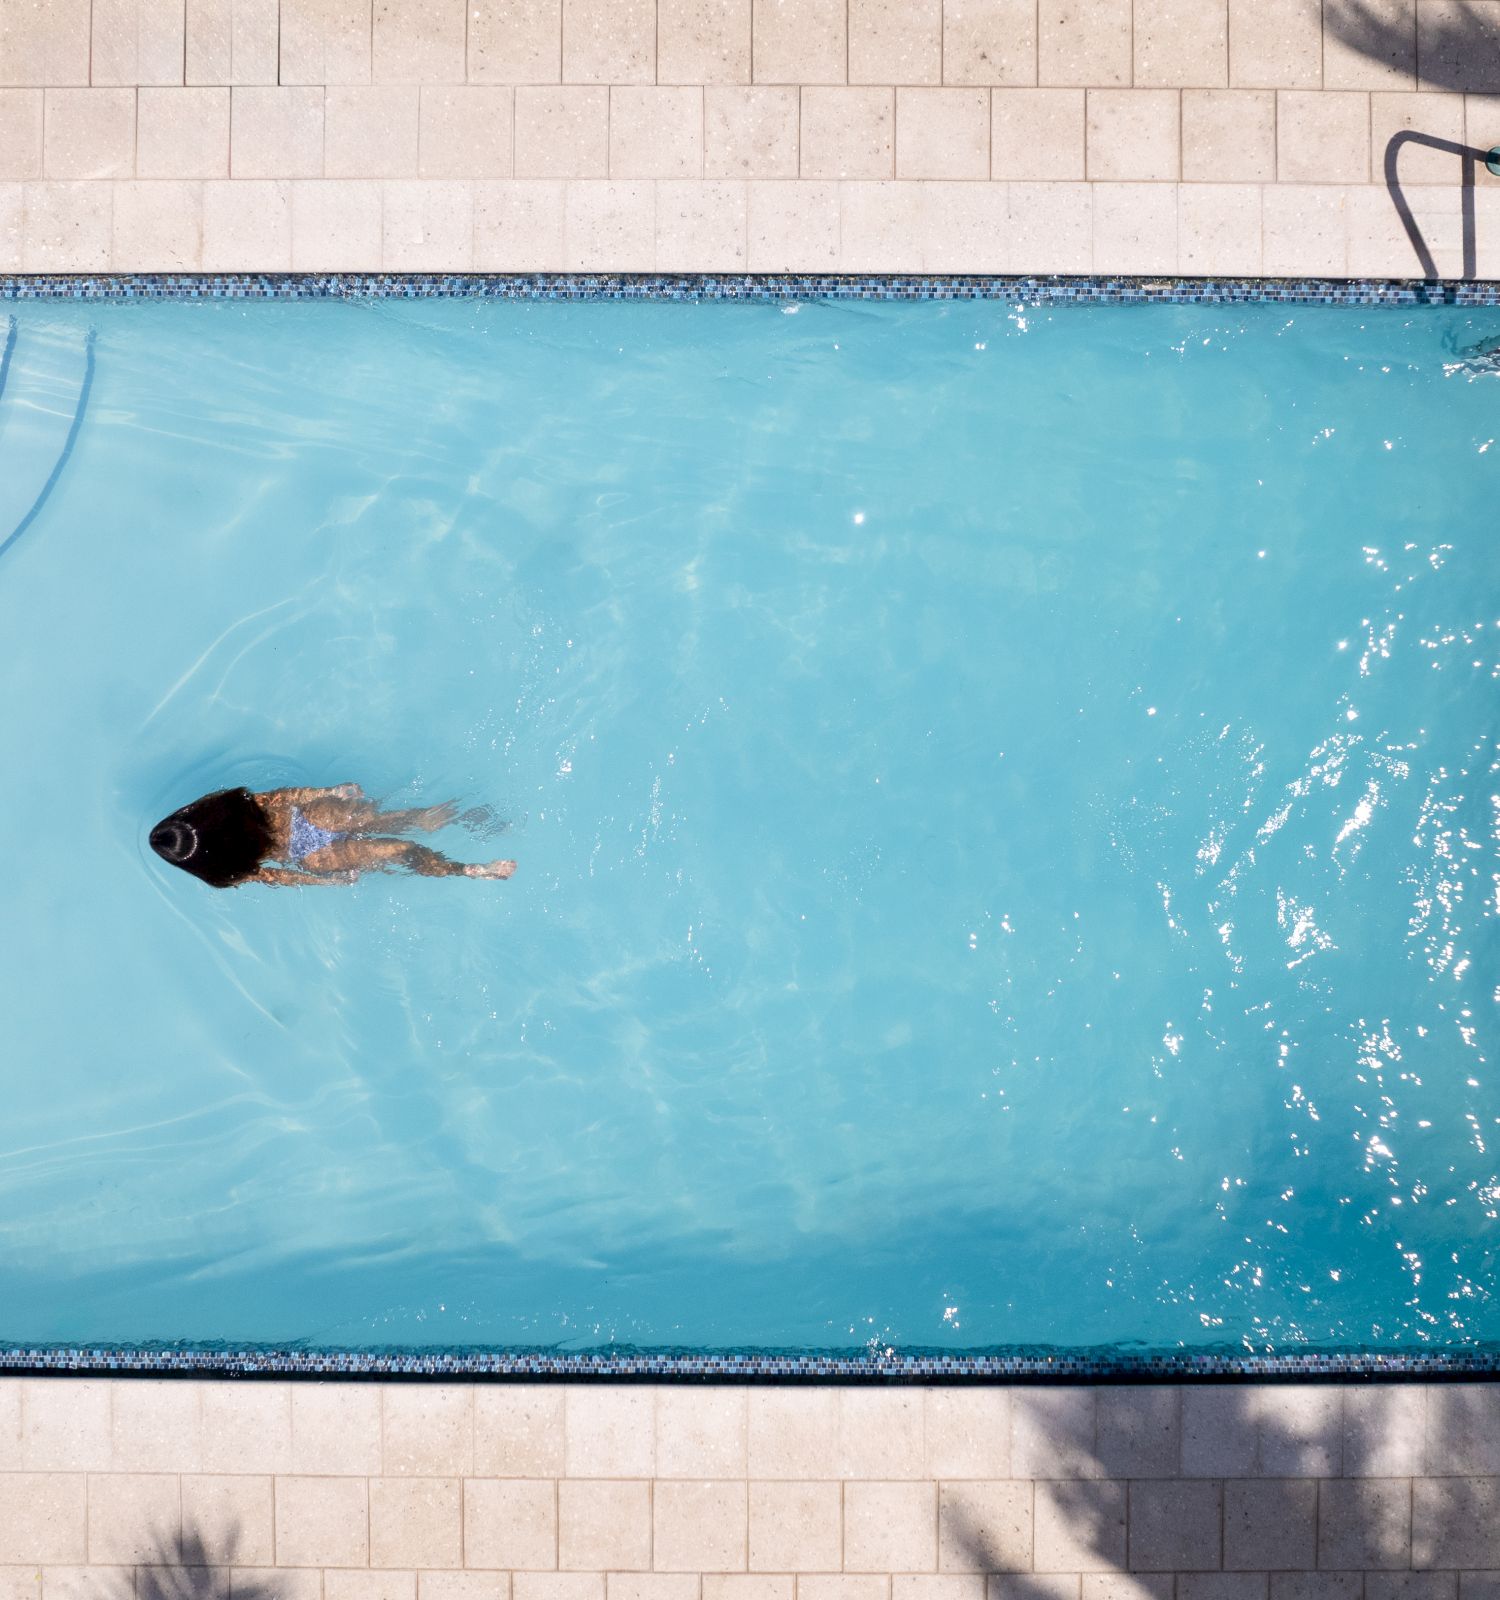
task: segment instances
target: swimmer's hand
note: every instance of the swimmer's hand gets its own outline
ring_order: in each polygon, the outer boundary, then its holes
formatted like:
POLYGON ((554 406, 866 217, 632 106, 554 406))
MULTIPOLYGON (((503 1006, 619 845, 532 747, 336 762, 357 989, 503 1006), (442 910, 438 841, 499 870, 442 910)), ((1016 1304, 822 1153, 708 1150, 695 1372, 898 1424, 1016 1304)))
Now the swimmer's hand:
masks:
POLYGON ((358 783, 336 785, 327 792, 334 797, 344 799, 357 799, 362 797, 363 791, 358 783))
POLYGON ((463 870, 464 875, 471 878, 492 879, 507 879, 513 875, 518 864, 513 860, 501 860, 489 863, 478 863, 466 865, 463 870))

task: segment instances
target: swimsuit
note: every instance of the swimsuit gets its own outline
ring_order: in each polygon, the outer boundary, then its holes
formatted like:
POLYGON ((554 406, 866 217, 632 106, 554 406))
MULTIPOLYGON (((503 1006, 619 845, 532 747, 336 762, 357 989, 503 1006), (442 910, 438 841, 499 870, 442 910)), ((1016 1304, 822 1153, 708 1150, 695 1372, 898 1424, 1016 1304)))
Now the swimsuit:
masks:
POLYGON ((349 833, 326 830, 310 822, 297 807, 292 807, 288 858, 294 863, 300 864, 306 856, 347 837, 349 833))

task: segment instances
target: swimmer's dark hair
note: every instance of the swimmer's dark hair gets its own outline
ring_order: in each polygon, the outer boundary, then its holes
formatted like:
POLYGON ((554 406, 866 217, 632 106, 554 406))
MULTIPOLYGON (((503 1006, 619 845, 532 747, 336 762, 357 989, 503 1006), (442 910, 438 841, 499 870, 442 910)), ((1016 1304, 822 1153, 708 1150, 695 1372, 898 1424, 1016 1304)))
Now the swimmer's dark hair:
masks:
POLYGON ((251 879, 272 851, 273 839, 269 817, 255 796, 244 787, 212 793, 176 811, 153 827, 149 843, 160 857, 214 887, 231 887, 251 879))

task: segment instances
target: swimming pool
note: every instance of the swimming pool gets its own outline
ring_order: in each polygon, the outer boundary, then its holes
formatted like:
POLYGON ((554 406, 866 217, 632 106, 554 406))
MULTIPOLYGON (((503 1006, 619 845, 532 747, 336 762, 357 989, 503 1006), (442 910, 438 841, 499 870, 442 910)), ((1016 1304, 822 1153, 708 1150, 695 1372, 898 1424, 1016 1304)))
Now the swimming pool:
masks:
POLYGON ((0 552, 8 923, 0 986, 6 1114, 0 1142, 0 1341, 508 1349, 1490 1350, 1500 1338, 1496 1275, 1497 643, 1495 310, 891 303, 577 304, 17 304, 0 435, 0 552), (150 855, 150 823, 210 787, 348 781, 391 798, 491 803, 508 826, 446 836, 455 853, 518 857, 510 884, 371 879, 343 891, 206 890, 150 855))

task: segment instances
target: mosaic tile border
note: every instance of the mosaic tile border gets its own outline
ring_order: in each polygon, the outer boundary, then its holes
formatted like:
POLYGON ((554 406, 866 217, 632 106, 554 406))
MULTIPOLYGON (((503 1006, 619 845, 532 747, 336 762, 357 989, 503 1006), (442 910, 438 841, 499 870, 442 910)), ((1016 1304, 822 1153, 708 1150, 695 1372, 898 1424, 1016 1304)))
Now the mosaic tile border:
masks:
MULTIPOLYGON (((1500 1348, 1447 1353, 1343 1352, 1259 1355, 1220 1351, 1138 1355, 1077 1350, 1038 1350, 957 1355, 880 1349, 864 1352, 620 1352, 564 1355, 546 1351, 337 1350, 182 1347, 0 1347, 0 1372, 35 1374, 348 1378, 611 1382, 1003 1383, 1262 1380, 1500 1378, 1500 1348)), ((1409 308, 1437 305, 1500 307, 1500 282, 1448 282, 1416 280, 1238 279, 1025 276, 584 274, 337 274, 188 274, 0 276, 0 300, 72 301, 473 298, 570 301, 613 300, 1020 300, 1034 304, 1274 304, 1409 308)))
POLYGON ((333 274, 136 274, 0 276, 0 300, 65 300, 106 301, 234 299, 482 298, 512 300, 784 300, 788 299, 939 300, 1020 300, 1036 304, 1278 304, 1416 307, 1433 305, 1500 306, 1500 281, 1126 277, 746 274, 333 274))
POLYGON ((1342 1352, 1244 1356, 1226 1351, 1133 1355, 1059 1349, 1024 1352, 957 1355, 884 1349, 871 1352, 609 1352, 565 1355, 543 1351, 346 1350, 93 1346, 0 1348, 0 1373, 120 1376, 133 1374, 229 1377, 608 1382, 914 1384, 1018 1384, 1350 1379, 1423 1381, 1500 1378, 1500 1347, 1450 1353, 1342 1352))

